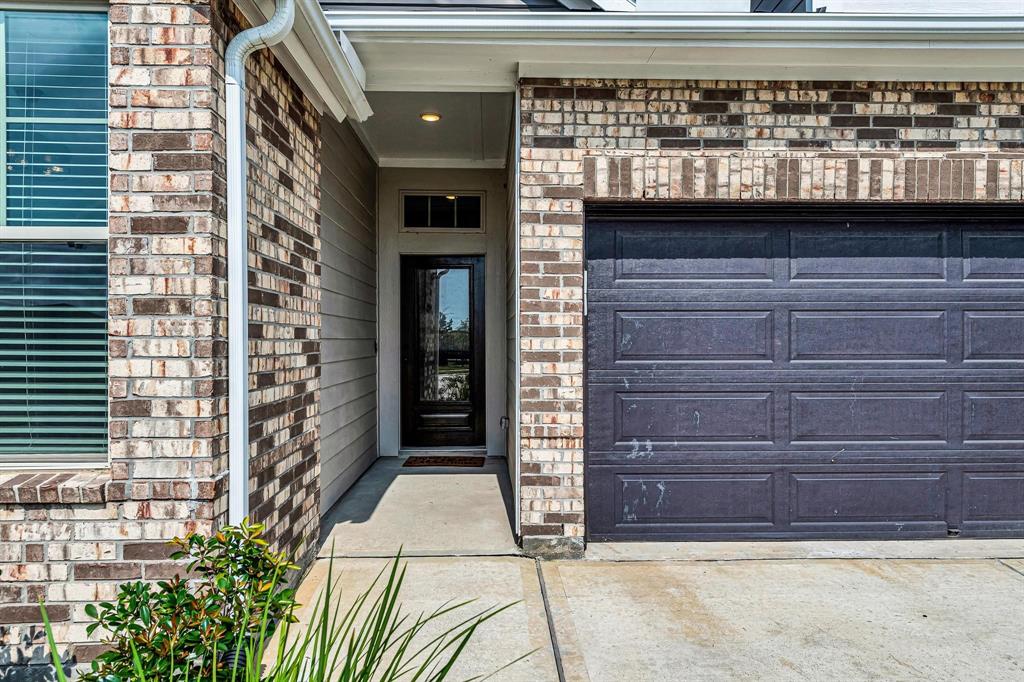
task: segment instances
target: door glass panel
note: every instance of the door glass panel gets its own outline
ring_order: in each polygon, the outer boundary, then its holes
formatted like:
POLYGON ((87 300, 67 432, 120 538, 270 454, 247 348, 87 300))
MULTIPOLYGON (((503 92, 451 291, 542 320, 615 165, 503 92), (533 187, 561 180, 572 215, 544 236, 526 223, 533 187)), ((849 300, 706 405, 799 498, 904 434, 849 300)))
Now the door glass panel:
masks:
POLYGON ((469 400, 471 363, 470 272, 469 268, 451 268, 447 269, 417 269, 417 303, 421 365, 419 387, 421 400, 444 402, 464 402, 469 400))

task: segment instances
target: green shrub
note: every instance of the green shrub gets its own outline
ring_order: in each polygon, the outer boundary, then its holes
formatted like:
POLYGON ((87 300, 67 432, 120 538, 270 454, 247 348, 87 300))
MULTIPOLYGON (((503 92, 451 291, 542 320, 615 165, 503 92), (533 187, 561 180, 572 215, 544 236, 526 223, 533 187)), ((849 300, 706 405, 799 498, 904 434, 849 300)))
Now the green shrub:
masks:
POLYGON ((265 622, 270 633, 278 622, 291 619, 295 605, 293 589, 284 586, 287 572, 299 568, 287 560, 283 554, 271 552, 261 536, 264 526, 243 521, 239 526, 227 526, 210 537, 194 534, 171 541, 177 548, 171 558, 184 559, 190 576, 155 583, 135 582, 122 585, 115 601, 86 606, 86 613, 94 620, 86 630, 91 635, 99 628, 105 633, 102 641, 112 647, 92 662, 92 670, 81 677, 86 682, 113 682, 133 678, 138 665, 148 679, 208 679, 216 667, 224 668, 226 654, 246 648, 252 639, 258 637, 265 622))

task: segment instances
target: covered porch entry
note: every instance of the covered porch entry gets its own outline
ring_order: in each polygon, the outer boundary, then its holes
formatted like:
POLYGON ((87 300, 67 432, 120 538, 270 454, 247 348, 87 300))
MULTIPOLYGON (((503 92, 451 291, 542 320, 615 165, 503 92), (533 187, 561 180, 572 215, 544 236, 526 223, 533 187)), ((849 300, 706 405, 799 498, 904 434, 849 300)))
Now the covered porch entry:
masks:
POLYGON ((514 164, 508 163, 513 141, 513 97, 511 93, 371 91, 366 94, 375 115, 361 123, 350 120, 324 129, 322 156, 322 276, 321 511, 324 552, 333 543, 346 554, 393 552, 398 550, 491 553, 516 553, 517 479, 513 434, 518 358, 515 345, 516 276, 514 164), (454 457, 461 466, 404 466, 409 457, 454 457), (386 542, 395 527, 403 531, 390 546, 386 542))

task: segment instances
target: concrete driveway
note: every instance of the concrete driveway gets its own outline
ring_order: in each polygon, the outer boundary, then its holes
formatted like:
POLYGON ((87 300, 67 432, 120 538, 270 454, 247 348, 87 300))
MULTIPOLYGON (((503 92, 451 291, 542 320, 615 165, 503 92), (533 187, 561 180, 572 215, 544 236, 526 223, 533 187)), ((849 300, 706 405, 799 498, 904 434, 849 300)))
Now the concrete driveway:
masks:
POLYGON ((641 680, 1024 680, 1024 579, 1019 561, 981 560, 816 560, 679 561, 623 562, 591 561, 543 564, 549 604, 566 680, 641 680))
POLYGON ((398 469, 392 461, 365 478, 377 496, 358 490, 332 514, 323 551, 302 585, 300 599, 310 604, 321 589, 331 561, 343 589, 331 598, 344 602, 366 586, 401 544, 410 552, 403 603, 413 613, 432 610, 446 601, 478 598, 473 609, 516 602, 515 606, 483 626, 451 679, 457 680, 489 673, 528 651, 528 657, 490 679, 507 681, 631 682, 653 680, 1024 680, 1024 540, 963 540, 855 542, 592 544, 584 561, 539 562, 518 555, 509 531, 501 526, 500 487, 494 478, 502 468, 489 466, 474 473, 398 469))
MULTIPOLYGON (((515 601, 519 603, 482 627, 452 680, 490 673, 528 651, 534 653, 492 679, 510 681, 620 682, 628 680, 1024 680, 1024 559, 837 559, 698 561, 607 561, 547 562, 539 564, 546 588, 542 591, 535 561, 520 557, 458 557, 410 557, 403 601, 409 613, 428 612, 446 602, 474 598, 478 601, 465 612, 515 601)), ((343 592, 334 598, 346 601, 372 581, 386 559, 333 559, 343 592)), ((320 559, 304 584, 304 601, 310 604, 331 560, 320 559)), ((1002 554, 1022 554, 1009 546, 1002 554)), ((442 624, 457 623, 454 615, 442 624)))

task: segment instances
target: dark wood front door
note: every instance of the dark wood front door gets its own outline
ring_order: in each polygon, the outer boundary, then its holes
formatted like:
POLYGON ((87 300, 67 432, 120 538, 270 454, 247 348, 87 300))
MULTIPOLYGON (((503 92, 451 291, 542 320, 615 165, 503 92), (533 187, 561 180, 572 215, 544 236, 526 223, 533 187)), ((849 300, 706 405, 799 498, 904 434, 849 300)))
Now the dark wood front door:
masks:
POLYGON ((484 257, 424 256, 407 256, 402 258, 401 280, 402 344, 402 447, 441 446, 475 446, 484 444, 484 257))

